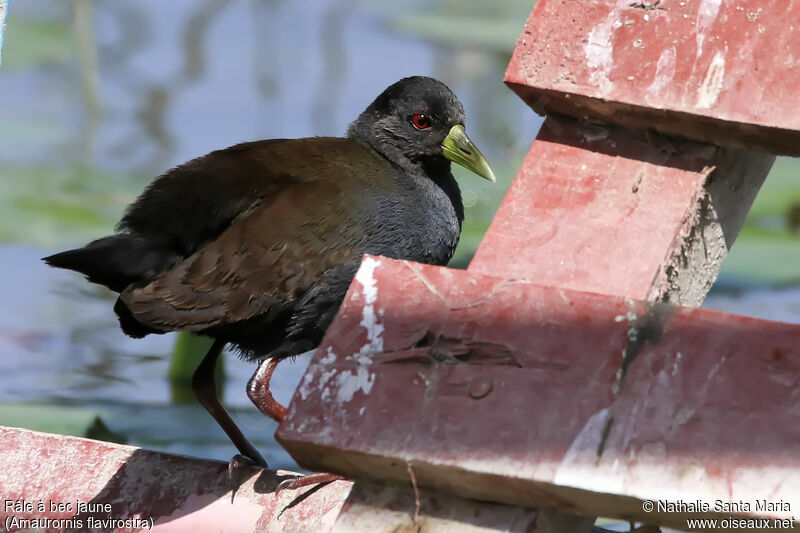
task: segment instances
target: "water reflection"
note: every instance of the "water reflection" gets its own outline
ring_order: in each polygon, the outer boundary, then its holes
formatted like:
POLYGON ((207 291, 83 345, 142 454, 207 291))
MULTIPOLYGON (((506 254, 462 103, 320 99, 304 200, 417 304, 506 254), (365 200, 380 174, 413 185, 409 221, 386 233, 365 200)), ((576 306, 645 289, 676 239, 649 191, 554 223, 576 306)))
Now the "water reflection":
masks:
MULTIPOLYGON (((134 444, 181 453, 224 459, 232 454, 229 440, 196 402, 186 405, 173 405, 168 380, 168 355, 174 342, 174 335, 152 336, 142 340, 129 339, 120 333, 116 319, 110 311, 114 301, 106 291, 95 290, 67 272, 55 271, 38 262, 43 250, 9 246, 0 247, 0 287, 5 299, 0 311, 0 424, 16 423, 41 430, 81 433, 95 414, 99 414, 112 431, 123 434, 134 444), (49 406, 48 410, 18 411, 10 407, 29 404, 49 406)), ((276 466, 292 466, 293 462, 272 440, 275 424, 255 411, 244 394, 244 384, 255 368, 230 356, 226 364, 228 389, 224 401, 232 408, 234 415, 276 466)), ((279 366, 275 381, 275 397, 288 402, 307 362, 306 357, 279 366)))
MULTIPOLYGON (((405 75, 428 74, 443 78, 461 97, 467 109, 470 133, 498 168, 502 183, 507 184, 541 121, 499 83, 524 16, 506 37, 507 49, 502 52, 432 42, 393 31, 392 2, 323 1, 296 3, 275 0, 158 2, 153 1, 30 0, 15 7, 9 22, 6 69, 0 74, 0 90, 9 96, 0 106, 7 128, 0 128, 0 139, 12 140, 12 126, 40 120, 36 134, 0 144, 0 160, 49 174, 53 167, 91 169, 93 177, 78 178, 67 186, 82 192, 91 189, 125 190, 124 198, 114 198, 113 213, 94 224, 59 216, 50 208, 18 213, 25 218, 46 218, 59 229, 46 234, 19 235, 18 241, 64 246, 106 232, 122 208, 150 178, 177 164, 220 147, 260 138, 343 134, 348 123, 385 87, 405 75), (38 55, 22 52, 33 40, 42 41, 38 55)), ((484 226, 499 203, 504 188, 464 181, 465 193, 477 199, 467 217, 484 226)), ((507 8, 481 8, 487 26, 491 28, 491 12, 508 17, 507 8)), ((60 183, 52 182, 48 191, 59 203, 60 183)), ((68 198, 71 207, 80 200, 68 198)))

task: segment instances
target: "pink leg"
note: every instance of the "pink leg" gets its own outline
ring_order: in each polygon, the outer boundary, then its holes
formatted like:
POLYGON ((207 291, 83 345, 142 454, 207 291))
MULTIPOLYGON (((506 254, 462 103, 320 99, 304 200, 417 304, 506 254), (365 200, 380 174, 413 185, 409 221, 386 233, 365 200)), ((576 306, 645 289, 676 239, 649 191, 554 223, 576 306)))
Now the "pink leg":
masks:
MULTIPOLYGON (((275 357, 263 360, 249 381, 247 387, 247 395, 261 412, 280 423, 286 415, 287 409, 275 400, 270 391, 270 381, 278 361, 275 357)), ((346 479, 339 475, 328 473, 313 473, 315 474, 304 475, 285 480, 278 485, 277 490, 295 490, 305 486, 346 479)))
POLYGON ((247 385, 247 395, 260 411, 264 414, 280 423, 286 415, 287 409, 275 400, 270 391, 270 380, 278 362, 277 358, 268 358, 261 362, 258 368, 249 381, 247 385))

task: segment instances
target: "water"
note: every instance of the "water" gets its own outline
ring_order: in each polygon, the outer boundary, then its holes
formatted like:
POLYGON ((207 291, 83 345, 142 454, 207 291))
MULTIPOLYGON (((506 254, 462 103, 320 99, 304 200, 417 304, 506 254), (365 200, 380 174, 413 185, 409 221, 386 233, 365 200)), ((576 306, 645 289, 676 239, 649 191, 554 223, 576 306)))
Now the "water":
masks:
MULTIPOLYGON (((112 431, 125 435, 133 444, 166 451, 228 460, 235 450, 210 416, 197 403, 173 404, 167 375, 168 357, 174 342, 174 335, 150 336, 141 340, 130 339, 121 333, 111 309, 114 298, 104 290, 90 290, 79 276, 51 269, 39 261, 44 250, 10 246, 0 247, 0 289, 5 299, 0 314, 0 404, 28 404, 53 406, 51 415, 36 413, 26 426, 46 430, 63 423, 63 416, 76 421, 65 428, 68 432, 82 431, 93 414, 99 414, 112 431)), ((256 411, 245 395, 244 385, 256 367, 228 355, 226 359, 226 377, 224 402, 273 467, 294 467, 293 461, 271 438, 277 425, 256 411)), ((308 361, 307 356, 279 365, 272 388, 279 401, 288 402, 308 361)))
MULTIPOLYGON (((79 433, 96 413, 133 445, 227 461, 235 450, 210 416, 195 403, 175 404, 166 375, 174 338, 170 334, 133 341, 119 331, 108 291, 87 285, 78 275, 46 268, 39 258, 110 232, 122 209, 153 176, 174 165, 217 148, 259 138, 337 135, 387 85, 406 75, 427 74, 442 78, 460 95, 469 117, 467 128, 498 173, 499 187, 465 175, 459 176, 468 213, 459 262, 472 252, 542 121, 499 82, 530 2, 467 3, 481 6, 484 23, 503 32, 500 49, 476 45, 464 34, 462 44, 395 31, 398 19, 391 2, 252 0, 181 1, 143 0, 89 1, 28 0, 12 4, 0 78, 0 241, 0 368, 0 422, 47 430, 79 433)), ((246 397, 243 387, 255 367, 228 356, 224 400, 241 426, 273 467, 294 468, 294 462, 272 439, 276 424, 259 414, 246 397)), ((743 288, 739 283, 734 289, 710 296, 707 307, 800 324, 800 289, 743 288)), ((288 402, 309 358, 301 357, 278 366, 273 389, 279 401, 288 402)), ((420 14, 448 4, 434 1, 415 3, 420 14)))

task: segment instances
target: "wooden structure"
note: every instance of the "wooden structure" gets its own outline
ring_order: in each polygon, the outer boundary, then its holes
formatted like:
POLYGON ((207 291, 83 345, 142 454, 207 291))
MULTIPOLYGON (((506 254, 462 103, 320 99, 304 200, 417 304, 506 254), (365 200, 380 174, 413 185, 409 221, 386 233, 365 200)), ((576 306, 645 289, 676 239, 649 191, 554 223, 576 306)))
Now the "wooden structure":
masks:
MULTIPOLYGON (((720 520, 697 529, 726 530, 724 520, 767 518, 776 529, 800 515, 800 327, 695 309, 710 288, 776 153, 800 153, 800 109, 791 97, 800 80, 794 55, 776 52, 800 49, 800 10, 790 2, 695 0, 596 1, 538 0, 506 71, 506 83, 537 111, 549 115, 470 267, 466 272, 366 256, 339 313, 301 383, 276 436, 303 467, 338 472, 355 479, 296 494, 271 494, 276 474, 265 473, 244 483, 233 502, 221 486, 222 465, 76 439, 51 437, 18 430, 0 430, 0 470, 12 473, 0 483, 5 499, 110 502, 116 517, 148 517, 156 529, 180 531, 178 518, 208 520, 222 512, 220 530, 451 531, 588 532, 597 514, 686 529, 688 517, 720 520), (708 504, 713 508, 659 507, 653 503, 708 504), (60 478, 81 480, 80 490, 57 483, 60 478)), ((24 512, 0 509, 1 520, 24 512)))
POLYGON ((0 494, 0 531, 154 531, 159 532, 244 531, 282 531, 291 532, 324 531, 332 526, 350 489, 350 482, 339 482, 310 490, 275 492, 278 483, 293 474, 252 469, 252 475, 232 493, 225 463, 159 453, 122 445, 11 428, 0 428, 0 494))
MULTIPOLYGON (((796 50, 800 44, 800 10, 787 3, 700 1, 598 1, 538 0, 507 69, 506 83, 536 110, 549 115, 467 272, 366 257, 335 322, 313 361, 276 436, 302 466, 365 479, 429 487, 450 495, 574 515, 615 517, 685 529, 689 518, 717 519, 720 529, 738 519, 778 519, 778 529, 800 514, 800 327, 694 309, 710 288, 773 161, 773 153, 800 154, 800 110, 791 97, 800 81, 799 71, 775 54, 776 50, 796 50), (649 502, 708 503, 711 508, 689 508, 649 509, 649 502)), ((389 512, 379 498, 363 495, 357 480, 353 495, 373 511, 353 518, 347 505, 338 520, 365 532, 389 512)), ((575 523, 570 531, 588 531, 591 521, 575 523)))

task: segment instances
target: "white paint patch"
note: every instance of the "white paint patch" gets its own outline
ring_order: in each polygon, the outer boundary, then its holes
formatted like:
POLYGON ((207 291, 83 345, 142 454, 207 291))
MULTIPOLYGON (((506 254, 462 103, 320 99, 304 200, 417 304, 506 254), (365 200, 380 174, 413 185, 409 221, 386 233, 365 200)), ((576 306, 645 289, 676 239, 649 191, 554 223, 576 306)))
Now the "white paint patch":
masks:
POLYGON ((590 81, 600 89, 604 94, 608 94, 614 87, 613 83, 608 78, 610 71, 613 66, 613 32, 622 25, 620 16, 622 9, 630 3, 626 0, 620 2, 608 15, 604 21, 592 29, 587 37, 587 43, 584 50, 588 65, 593 69, 590 75, 590 81))
POLYGON ((707 35, 714 23, 718 15, 722 0, 702 0, 701 4, 698 10, 696 21, 696 58, 699 59, 702 54, 704 43, 707 35))
POLYGON ((658 96, 661 92, 673 79, 675 75, 676 65, 676 49, 674 46, 663 51, 660 56, 657 64, 656 73, 652 83, 648 88, 648 93, 654 96, 658 96))
POLYGON ((712 107, 717 101, 723 86, 725 71, 725 56, 727 52, 727 46, 725 51, 719 50, 715 55, 710 64, 704 80, 698 91, 698 98, 696 107, 700 109, 706 109, 712 107))
POLYGON ((319 386, 321 387, 325 387, 328 382, 337 372, 336 368, 322 373, 319 380, 319 386))
MULTIPOLYGON (((628 443, 624 450, 609 450, 607 445, 602 458, 598 458, 597 453, 607 421, 610 415, 608 409, 602 409, 591 417, 574 440, 555 472, 554 484, 596 491, 599 486, 607 493, 625 494, 633 497, 650 498, 656 493, 660 499, 677 500, 702 492, 704 480, 701 476, 704 470, 688 470, 684 461, 668 455, 664 444, 660 442, 645 442, 635 446, 628 443)), ((631 429, 618 420, 610 433, 629 433, 631 429)))
POLYGON ((362 390, 365 394, 369 394, 374 383, 375 375, 369 372, 365 366, 359 365, 354 373, 350 371, 340 373, 336 377, 335 382, 338 386, 338 390, 336 400, 341 403, 351 401, 354 395, 358 390, 362 390))
POLYGON ((597 465, 598 458, 597 453, 603 438, 604 429, 610 414, 608 409, 604 408, 591 417, 574 440, 557 469, 554 478, 554 483, 558 485, 575 487, 596 486, 604 486, 609 492, 619 492, 621 480, 614 476, 612 471, 602 472, 597 465))
POLYGON ((311 367, 305 374, 301 383, 298 388, 298 392, 303 400, 306 400, 311 393, 312 390, 310 386, 312 381, 314 378, 314 371, 311 367))
MULTIPOLYGON (((312 383, 319 372, 319 367, 312 366, 305 373, 301 382, 298 386, 297 390, 303 400, 306 400, 315 390, 323 389, 321 396, 321 400, 326 400, 331 394, 325 386, 337 372, 335 369, 322 372, 316 385, 312 387, 312 383)), ((320 360, 320 364, 328 365, 332 364, 337 359, 330 346, 327 350, 327 355, 320 360)))
POLYGON ((330 388, 326 386, 333 376, 337 374, 337 369, 331 369, 333 370, 326 371, 322 373, 319 379, 318 387, 323 389, 321 396, 321 401, 327 401, 330 397, 331 393, 330 388))
MULTIPOLYGON (((376 310, 375 305, 378 298, 378 291, 377 282, 374 275, 376 269, 380 264, 379 260, 368 257, 365 258, 356 274, 355 279, 362 287, 364 302, 360 324, 366 331, 367 342, 351 357, 356 363, 356 370, 343 370, 335 368, 324 372, 320 375, 318 387, 323 389, 321 399, 325 401, 334 396, 335 401, 341 403, 351 401, 357 391, 361 391, 365 394, 369 394, 375 381, 375 375, 368 370, 368 365, 372 362, 370 355, 383 352, 383 340, 382 336, 384 329, 379 317, 383 314, 382 310, 376 310)), ((331 365, 336 362, 336 355, 330 347, 325 356, 319 360, 322 364, 331 365)))
POLYGON ((682 361, 683 355, 680 351, 678 351, 673 362, 672 372, 672 376, 676 376, 678 373, 681 361, 682 361))
POLYGON ((332 347, 329 346, 324 357, 320 359, 320 364, 329 365, 336 361, 336 355, 333 351, 332 347))
POLYGON ((375 303, 378 297, 378 290, 376 281, 374 277, 374 271, 380 265, 380 261, 369 257, 366 257, 354 278, 362 285, 364 294, 365 304, 362 311, 362 318, 360 325, 366 329, 367 335, 367 342, 358 353, 363 354, 368 354, 379 353, 383 351, 383 343, 382 334, 384 330, 384 326, 380 323, 377 315, 375 311, 375 303))

